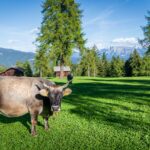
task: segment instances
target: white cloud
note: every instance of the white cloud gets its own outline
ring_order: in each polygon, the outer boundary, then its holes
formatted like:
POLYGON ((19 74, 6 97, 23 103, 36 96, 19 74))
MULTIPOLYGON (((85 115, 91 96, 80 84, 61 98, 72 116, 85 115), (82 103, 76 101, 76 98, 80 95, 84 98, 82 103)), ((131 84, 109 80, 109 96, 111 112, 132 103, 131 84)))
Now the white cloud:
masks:
POLYGON ((10 44, 13 44, 19 42, 19 40, 15 40, 12 39, 8 40, 9 45, 10 44))
POLYGON ((86 22, 83 26, 86 27, 90 25, 97 24, 98 24, 102 21, 109 17, 114 11, 113 9, 109 8, 107 9, 104 10, 104 11, 94 18, 86 22))
POLYGON ((86 46, 90 48, 94 46, 94 45, 99 49, 105 48, 107 46, 103 43, 105 42, 99 41, 89 41, 91 42, 87 42, 86 45, 86 46))
POLYGON ((31 43, 29 42, 19 42, 21 43, 11 44, 3 44, 5 43, 1 44, 0 43, 0 47, 13 49, 22 51, 27 52, 35 52, 36 47, 31 43))
POLYGON ((113 40, 113 42, 118 43, 129 43, 136 44, 137 43, 137 39, 133 37, 129 37, 131 38, 118 38, 113 40))
POLYGON ((112 40, 112 44, 114 45, 121 46, 135 46, 139 45, 138 41, 139 40, 134 37, 129 37, 127 38, 117 38, 112 40))
POLYGON ((29 52, 35 52, 36 48, 35 44, 32 42, 35 42, 37 36, 38 30, 39 32, 38 28, 32 28, 34 29, 26 30, 22 30, 16 29, 12 30, 9 32, 7 32, 7 30, 3 33, 4 37, 5 38, 0 37, 0 47, 8 48, 13 49, 29 52), (9 37, 10 39, 7 38, 9 37))
POLYGON ((40 31, 39 30, 38 28, 34 28, 30 30, 30 33, 32 34, 36 34, 40 31))

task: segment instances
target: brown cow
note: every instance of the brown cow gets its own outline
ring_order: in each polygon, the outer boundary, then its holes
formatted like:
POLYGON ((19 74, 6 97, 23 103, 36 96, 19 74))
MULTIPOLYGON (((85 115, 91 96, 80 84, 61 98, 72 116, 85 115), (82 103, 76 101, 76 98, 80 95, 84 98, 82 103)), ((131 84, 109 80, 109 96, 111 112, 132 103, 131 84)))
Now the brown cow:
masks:
POLYGON ((69 82, 62 86, 55 85, 55 83, 41 78, 23 77, 18 78, 16 77, 0 77, 0 113, 8 117, 16 117, 21 116, 27 113, 30 113, 31 119, 32 128, 31 129, 31 133, 33 136, 36 135, 36 131, 35 127, 37 123, 37 119, 38 115, 42 115, 45 121, 45 128, 47 131, 48 127, 48 118, 55 112, 60 111, 62 97, 68 95, 72 92, 70 88, 65 88, 68 86, 69 82))

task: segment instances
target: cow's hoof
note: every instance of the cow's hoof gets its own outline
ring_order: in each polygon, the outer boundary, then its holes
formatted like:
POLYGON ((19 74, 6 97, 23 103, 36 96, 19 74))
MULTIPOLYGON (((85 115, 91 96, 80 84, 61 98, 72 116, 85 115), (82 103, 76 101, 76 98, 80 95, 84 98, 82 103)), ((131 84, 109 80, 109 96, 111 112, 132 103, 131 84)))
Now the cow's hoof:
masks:
POLYGON ((30 134, 34 137, 37 137, 37 133, 35 132, 34 132, 30 134))
POLYGON ((49 129, 49 127, 45 127, 45 131, 48 131, 49 129))

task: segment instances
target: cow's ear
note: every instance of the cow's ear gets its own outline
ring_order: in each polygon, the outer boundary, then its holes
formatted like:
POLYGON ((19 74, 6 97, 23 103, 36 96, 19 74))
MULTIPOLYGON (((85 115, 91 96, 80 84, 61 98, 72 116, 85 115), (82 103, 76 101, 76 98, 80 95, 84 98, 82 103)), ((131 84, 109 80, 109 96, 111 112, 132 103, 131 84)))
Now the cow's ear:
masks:
POLYGON ((41 96, 48 97, 48 90, 44 89, 42 89, 39 91, 41 96))
POLYGON ((63 91, 63 96, 66 96, 72 93, 72 90, 68 88, 63 91))

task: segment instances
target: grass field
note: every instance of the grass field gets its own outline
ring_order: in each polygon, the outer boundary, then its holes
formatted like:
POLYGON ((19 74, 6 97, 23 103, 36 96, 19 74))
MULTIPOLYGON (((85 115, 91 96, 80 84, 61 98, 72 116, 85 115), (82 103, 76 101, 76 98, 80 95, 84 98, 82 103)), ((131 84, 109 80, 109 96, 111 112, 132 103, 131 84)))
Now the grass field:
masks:
MULTIPOLYGON (((12 119, 0 116, 0 150, 6 149, 7 150, 11 149, 32 150, 36 149, 41 150, 68 150, 89 150, 137 150, 150 150, 150 78, 146 77, 130 78, 98 78, 78 77, 74 79, 73 83, 70 87, 74 92, 69 96, 64 98, 62 104, 62 109, 58 116, 50 118, 49 123, 51 128, 47 133, 43 128, 43 119, 39 116, 39 122, 37 127, 38 135, 37 137, 32 137, 29 132, 30 128, 30 118, 28 115, 21 117, 12 119)), ((54 78, 52 80, 58 83, 65 82, 65 80, 61 80, 54 78)))

